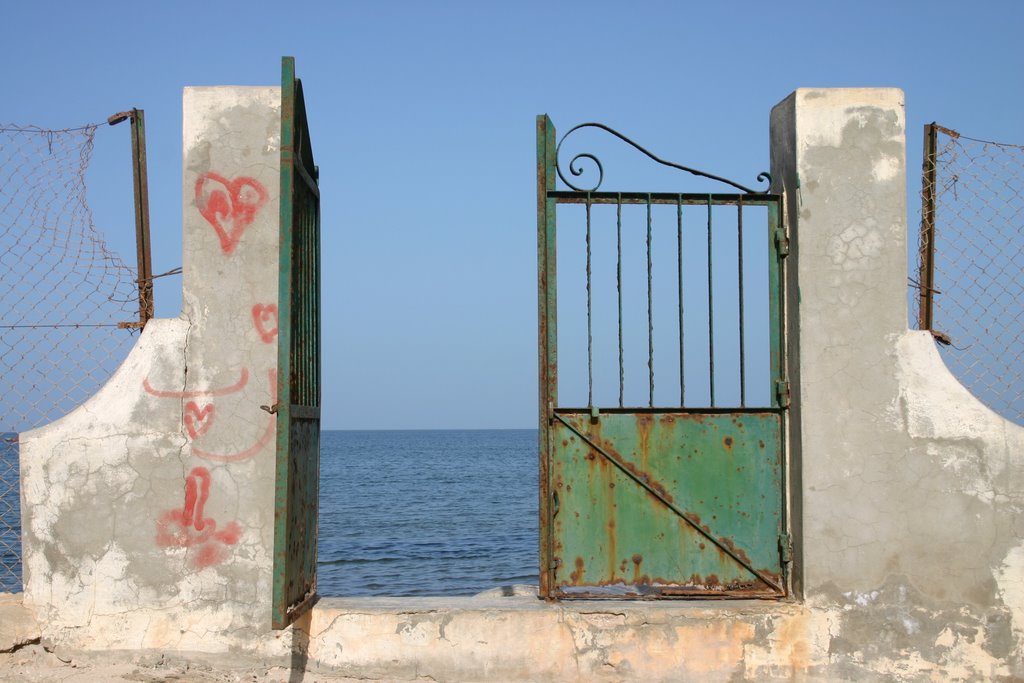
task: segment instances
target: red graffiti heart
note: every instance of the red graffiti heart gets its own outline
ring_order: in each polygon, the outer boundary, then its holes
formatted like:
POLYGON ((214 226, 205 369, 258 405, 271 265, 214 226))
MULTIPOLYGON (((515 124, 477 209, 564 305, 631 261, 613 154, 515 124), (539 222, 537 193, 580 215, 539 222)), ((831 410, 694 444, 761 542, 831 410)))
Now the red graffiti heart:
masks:
POLYGON ((252 309, 252 316, 256 330, 264 343, 271 343, 278 334, 278 310, 276 304, 255 304, 252 309))
POLYGON ((185 412, 183 418, 184 425, 189 435, 193 440, 205 433, 209 429, 213 422, 215 409, 213 404, 208 404, 201 408, 194 402, 189 401, 185 406, 185 412))
POLYGON ((216 173, 208 172, 199 176, 195 188, 195 197, 196 205, 202 215, 217 233, 223 254, 231 255, 240 240, 243 232, 251 225, 257 213, 268 200, 268 192, 261 183, 250 177, 240 177, 230 180, 216 173))

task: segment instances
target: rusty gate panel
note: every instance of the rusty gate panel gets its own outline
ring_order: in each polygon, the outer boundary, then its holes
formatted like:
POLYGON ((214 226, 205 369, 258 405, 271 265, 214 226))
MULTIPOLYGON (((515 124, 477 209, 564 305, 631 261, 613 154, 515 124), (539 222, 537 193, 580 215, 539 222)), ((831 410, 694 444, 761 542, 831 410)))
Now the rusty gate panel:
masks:
POLYGON ((783 526, 777 497, 769 495, 781 487, 780 415, 769 412, 715 413, 644 412, 601 412, 558 410, 553 425, 553 496, 554 584, 558 595, 578 597, 629 595, 765 597, 783 595, 778 541, 783 526))
POLYGON ((784 438, 789 399, 783 331, 784 260, 789 249, 779 196, 661 159, 617 131, 599 123, 581 123, 556 142, 554 127, 547 115, 537 118, 539 386, 540 392, 540 596, 547 598, 776 598, 786 596, 789 549, 785 500, 784 438), (729 194, 601 191, 605 167, 590 151, 574 155, 564 173, 557 156, 567 136, 586 128, 610 134, 661 165, 730 186, 742 192, 729 194), (559 401, 559 362, 568 351, 558 349, 558 208, 573 204, 583 222, 585 240, 566 243, 585 255, 578 280, 569 281, 585 298, 572 313, 586 324, 575 359, 586 360, 585 407, 566 406, 559 401), (610 329, 594 325, 595 292, 593 263, 613 263, 614 295, 606 307, 617 326, 617 405, 603 406, 598 399, 613 396, 608 390, 595 392, 596 350, 616 347, 597 338, 610 329), (623 242, 632 239, 646 244, 646 283, 633 284, 631 305, 644 307, 643 348, 637 353, 636 310, 627 310, 623 293, 623 242), (655 330, 672 330, 679 347, 669 350, 672 405, 656 404, 656 375, 655 330), (670 287, 653 276, 657 247, 667 234, 675 242, 670 287), (694 279, 702 276, 704 301, 697 314, 684 312, 684 285, 694 279), (733 265, 720 270, 722 250, 713 248, 725 237, 735 246, 733 265), (687 344, 702 344, 703 364, 695 368, 685 360, 687 344), (646 405, 629 406, 625 387, 642 387, 646 405), (658 320, 654 302, 667 300, 674 310, 668 322, 658 320), (584 174, 580 162, 588 162, 596 172, 596 183, 588 186, 575 178, 584 174), (614 258, 593 259, 595 242, 614 246, 614 258), (703 254, 707 259, 692 272, 685 264, 684 254, 703 254), (628 354, 647 356, 642 378, 628 354), (635 207, 641 220, 623 221, 623 207, 635 207), (684 332, 694 324, 707 333, 684 341, 684 332), (744 215, 757 210, 764 221, 744 224, 744 215), (744 253, 758 255, 753 265, 744 262, 744 253), (736 222, 720 221, 731 212, 736 222), (671 214, 670 226, 658 225, 671 214), (736 386, 720 386, 725 377, 736 386))
POLYGON ((320 210, 317 168, 313 159, 301 83, 295 76, 294 58, 284 57, 282 67, 280 270, 278 305, 279 322, 277 426, 273 598, 272 626, 281 630, 309 609, 316 599, 321 375, 320 366, 320 210))

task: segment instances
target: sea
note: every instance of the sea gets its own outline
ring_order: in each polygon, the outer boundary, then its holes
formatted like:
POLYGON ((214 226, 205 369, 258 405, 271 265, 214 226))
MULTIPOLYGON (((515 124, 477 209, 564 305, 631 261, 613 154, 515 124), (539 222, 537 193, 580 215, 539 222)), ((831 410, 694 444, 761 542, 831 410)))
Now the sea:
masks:
MULTIPOLYGON (((327 431, 321 433, 318 593, 323 596, 468 596, 490 589, 518 584, 536 585, 538 575, 537 430, 469 430, 327 431)), ((17 445, 13 434, 2 434, 0 441, 0 591, 20 591, 20 566, 17 445)))

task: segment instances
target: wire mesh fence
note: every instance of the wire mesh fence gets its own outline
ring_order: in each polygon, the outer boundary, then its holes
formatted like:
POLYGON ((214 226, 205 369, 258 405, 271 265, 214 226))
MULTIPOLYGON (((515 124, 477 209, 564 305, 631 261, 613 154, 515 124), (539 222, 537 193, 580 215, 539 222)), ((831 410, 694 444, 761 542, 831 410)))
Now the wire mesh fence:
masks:
POLYGON ((47 130, 32 126, 1 125, 0 130, 0 401, 3 408, 0 421, 0 592, 21 589, 18 433, 51 421, 77 407, 109 378, 135 341, 133 332, 117 325, 137 316, 138 294, 135 271, 109 250, 96 228, 86 198, 86 177, 98 124, 63 130, 47 130))
POLYGON ((984 403, 1004 417, 1024 425, 1024 229, 1024 145, 998 143, 971 138, 933 123, 925 127, 921 224, 918 279, 911 283, 919 289, 917 316, 919 329, 929 329, 940 343, 940 353, 953 374, 984 403))

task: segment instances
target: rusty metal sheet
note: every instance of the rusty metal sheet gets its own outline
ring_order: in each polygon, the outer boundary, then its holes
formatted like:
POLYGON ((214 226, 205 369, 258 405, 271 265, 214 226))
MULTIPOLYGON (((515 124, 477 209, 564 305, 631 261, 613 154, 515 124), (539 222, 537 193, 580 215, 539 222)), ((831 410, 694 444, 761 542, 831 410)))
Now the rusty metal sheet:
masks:
MULTIPOLYGON (((540 593, 544 598, 587 597, 785 597, 789 542, 785 522, 783 446, 790 392, 786 371, 783 298, 784 260, 790 249, 779 196, 664 159, 617 131, 599 123, 582 123, 558 138, 548 116, 540 116, 537 131, 540 472, 540 593), (557 207, 561 204, 583 204, 586 310, 586 346, 568 351, 586 355, 586 407, 566 408, 558 401, 557 207), (598 129, 639 151, 657 164, 732 186, 743 194, 616 192, 599 189, 605 176, 601 160, 589 151, 577 152, 560 165, 559 152, 566 138, 579 129, 598 129), (678 375, 668 378, 679 390, 677 407, 656 403, 655 301, 664 297, 653 276, 655 243, 654 210, 655 205, 675 206, 676 284, 663 295, 679 304, 670 325, 678 331, 678 375), (632 204, 646 206, 646 310, 646 373, 627 379, 624 328, 641 318, 623 306, 623 238, 641 241, 644 231, 623 229, 622 206, 632 204), (618 407, 609 409, 594 403, 594 338, 608 332, 593 325, 594 305, 615 309, 618 337, 618 407), (615 224, 615 303, 595 302, 592 230, 604 230, 615 224), (706 254, 706 313, 684 312, 684 252, 696 247, 706 254), (697 384, 707 383, 708 403, 690 404, 685 346, 686 318, 706 332, 705 365, 698 364, 697 384), (767 306, 764 334, 753 337, 768 360, 767 377, 751 372, 746 360, 752 337, 745 336, 747 303, 767 306), (744 266, 744 236, 767 243, 767 276, 744 266), (716 368, 732 365, 738 380, 738 397, 716 396, 716 368), (718 263, 725 253, 712 245, 723 230, 734 234, 736 264, 718 263), (707 207, 701 222, 703 237, 691 229, 684 240, 684 207, 707 207), (647 388, 646 408, 625 405, 626 383, 647 388), (764 207, 767 220, 763 228, 744 226, 744 209, 764 207), (737 324, 735 351, 716 342, 716 335, 737 324), (712 220, 721 206, 735 207, 735 223, 712 220), (592 222, 593 209, 603 204, 614 210, 614 217, 592 222), (736 314, 725 305, 725 323, 714 312, 724 296, 736 302, 736 314), (721 286, 720 266, 737 277, 734 285, 721 286), (760 301, 745 296, 753 288, 760 301), (569 190, 556 189, 555 177, 569 190), (578 178, 589 170, 588 182, 578 178)), ((756 180, 770 183, 767 172, 756 180)))
POLYGON ((554 591, 561 597, 609 597, 619 595, 685 597, 689 595, 763 597, 785 595, 779 541, 782 530, 782 472, 781 413, 777 411, 710 412, 600 412, 595 419, 589 411, 557 410, 551 427, 554 591))

